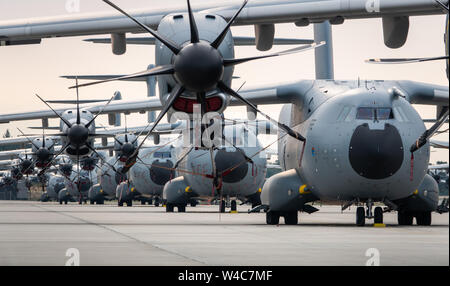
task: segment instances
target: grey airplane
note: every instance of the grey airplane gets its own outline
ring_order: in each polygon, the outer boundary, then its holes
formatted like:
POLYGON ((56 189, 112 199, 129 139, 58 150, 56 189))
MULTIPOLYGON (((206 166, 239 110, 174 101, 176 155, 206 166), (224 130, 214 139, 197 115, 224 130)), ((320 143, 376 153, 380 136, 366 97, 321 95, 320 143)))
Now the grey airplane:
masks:
MULTIPOLYGON (((186 146, 182 138, 176 142, 175 147, 177 159, 174 167, 177 171, 177 177, 167 182, 164 187, 163 196, 166 203, 166 212, 173 212, 175 206, 179 212, 184 212, 186 207, 193 199, 210 200, 220 200, 219 211, 224 213, 228 204, 232 212, 237 211, 237 204, 236 199, 252 203, 253 207, 260 204, 259 196, 267 171, 267 160, 264 149, 257 137, 256 128, 252 128, 251 124, 236 124, 223 126, 223 139, 220 144, 216 144, 213 149, 198 148, 186 146)), ((266 127, 267 122, 262 121, 260 125, 266 127)))
POLYGON ((142 196, 141 201, 143 203, 147 202, 156 206, 159 206, 163 200, 163 189, 167 182, 176 177, 175 172, 176 157, 173 145, 163 145, 159 146, 155 146, 148 148, 142 150, 139 155, 140 160, 129 170, 129 178, 138 193, 142 196))

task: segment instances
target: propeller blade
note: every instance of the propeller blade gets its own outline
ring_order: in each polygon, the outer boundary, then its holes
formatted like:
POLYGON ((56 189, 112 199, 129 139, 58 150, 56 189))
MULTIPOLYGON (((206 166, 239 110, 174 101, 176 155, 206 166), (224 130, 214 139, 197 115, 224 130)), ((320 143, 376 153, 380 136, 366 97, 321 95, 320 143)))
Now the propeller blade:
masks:
POLYGON ((64 147, 59 150, 49 163, 46 164, 39 173, 39 175, 42 175, 48 168, 48 167, 52 165, 53 163, 57 158, 59 156, 70 146, 70 143, 67 143, 64 147))
MULTIPOLYGON (((87 149, 89 149, 100 158, 102 158, 102 157, 93 147, 88 144, 85 145, 89 148, 87 149)), ((114 166, 110 164, 106 161, 104 163, 110 167, 113 171, 117 172, 117 171, 114 166)))
POLYGON ((227 33, 231 26, 234 22, 237 17, 241 12, 248 2, 248 0, 244 0, 244 2, 240 8, 229 21, 226 26, 216 39, 210 45, 216 49, 217 49, 223 41, 227 33))
POLYGON ((162 119, 172 106, 178 97, 181 96, 185 89, 183 86, 178 85, 174 90, 174 91, 159 114, 153 125, 147 134, 144 138, 141 143, 127 161, 123 169, 122 170, 122 174, 126 173, 136 162, 136 159, 140 150, 144 144, 146 140, 151 134, 157 125, 162 119))
POLYGON ((47 107, 49 107, 55 114, 56 115, 70 128, 71 126, 71 124, 59 114, 43 99, 37 94, 35 94, 43 103, 47 105, 47 107))
POLYGON ((194 148, 195 147, 190 147, 177 161, 173 168, 173 169, 177 169, 180 163, 191 153, 194 148))
POLYGON ((124 144, 115 137, 113 137, 116 142, 121 146, 124 144))
POLYGON ((31 166, 29 166, 22 172, 20 173, 25 174, 29 171, 27 170, 30 170, 32 167, 33 169, 37 160, 33 160, 32 162, 33 163, 29 165, 31 166))
POLYGON ((432 61, 449 59, 449 56, 442 56, 440 57, 417 58, 394 58, 374 59, 369 59, 365 61, 366 63, 377 64, 401 64, 414 63, 432 61))
POLYGON ((111 102, 114 98, 114 96, 113 96, 94 117, 85 125, 86 128, 90 128, 89 127, 96 119, 105 109, 111 102))
POLYGON ((69 89, 77 88, 80 87, 84 87, 99 84, 112 81, 124 80, 136 78, 152 76, 168 74, 172 74, 175 72, 174 71, 173 67, 169 65, 170 66, 158 66, 154 68, 144 71, 124 76, 112 78, 107 79, 78 85, 69 87, 69 89))
MULTIPOLYGON (((86 104, 103 102, 107 102, 107 100, 101 99, 95 99, 91 100, 77 100, 79 101, 71 100, 51 100, 47 101, 48 103, 57 104, 78 104, 76 103, 82 104, 86 104)), ((47 129, 49 129, 48 127, 47 129)))
POLYGON ((291 137, 295 138, 300 141, 306 141, 306 139, 301 135, 300 134, 284 124, 281 123, 273 119, 272 118, 261 111, 254 105, 246 99, 241 96, 236 92, 232 89, 228 87, 225 83, 221 82, 219 82, 218 87, 220 89, 225 93, 226 93, 242 102, 250 107, 255 111, 259 113, 265 117, 267 119, 275 124, 281 129, 288 133, 291 137))
POLYGON ((180 52, 180 48, 174 43, 171 40, 167 39, 160 35, 160 34, 141 22, 124 11, 119 7, 110 1, 106 0, 102 0, 106 3, 123 14, 129 18, 149 33, 161 42, 175 54, 177 54, 180 52))
POLYGON ((447 110, 442 116, 431 128, 427 130, 414 142, 410 148, 410 152, 412 153, 416 151, 425 145, 428 141, 439 129, 445 122, 447 119, 449 115, 449 111, 447 108, 447 110))
POLYGON ((261 59, 280 56, 292 54, 309 50, 317 48, 326 44, 326 43, 327 42, 323 41, 319 43, 314 43, 309 45, 305 45, 295 48, 280 52, 267 55, 251 57, 238 59, 224 59, 224 67, 237 65, 246 62, 261 59))
POLYGON ((187 0, 188 11, 189 17, 190 26, 191 38, 191 43, 198 43, 199 41, 199 35, 193 12, 192 11, 190 3, 190 0, 187 0))
POLYGON ((81 123, 81 118, 79 102, 79 95, 78 82, 78 78, 76 78, 76 87, 77 103, 77 119, 76 123, 79 124, 81 123))
POLYGON ((45 148, 45 130, 46 129, 42 128, 42 145, 43 143, 42 147, 45 148))
POLYGON ((17 128, 20 133, 36 148, 39 149, 39 145, 38 147, 31 139, 26 136, 24 132, 22 132, 22 130, 18 128, 17 128))
MULTIPOLYGON (((442 8, 448 13, 449 13, 449 7, 444 4, 440 1, 439 0, 435 0, 436 3, 438 3, 438 5, 442 8)), ((450 3, 448 4, 446 5, 449 5, 450 3)))

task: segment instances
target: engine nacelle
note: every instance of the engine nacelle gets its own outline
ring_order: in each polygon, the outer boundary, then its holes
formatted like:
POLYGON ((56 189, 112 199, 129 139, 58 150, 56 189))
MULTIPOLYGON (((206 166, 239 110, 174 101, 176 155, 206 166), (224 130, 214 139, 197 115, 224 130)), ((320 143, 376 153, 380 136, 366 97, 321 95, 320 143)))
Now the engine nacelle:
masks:
POLYGON ((116 55, 123 55, 126 51, 126 37, 125 33, 113 33, 115 34, 111 34, 112 52, 116 55))
POLYGON ((420 212, 431 212, 436 211, 439 203, 439 187, 435 179, 431 175, 426 174, 422 182, 419 187, 414 193, 413 195, 405 199, 396 202, 399 208, 399 210, 409 212, 415 213, 420 212))
POLYGON ((402 47, 405 43, 407 39, 409 30, 409 16, 397 16, 393 17, 382 17, 383 29, 384 41, 386 46, 390 48, 395 49, 402 47))
MULTIPOLYGON (((173 42, 180 46, 188 45, 190 42, 189 18, 187 13, 178 13, 176 14, 170 14, 164 17, 160 22, 158 28, 158 32, 168 38, 173 42)), ((222 17, 211 14, 203 13, 195 13, 195 20, 197 24, 199 35, 201 41, 213 42, 217 37, 219 32, 228 24, 222 17)), ((156 40, 155 51, 156 66, 168 65, 173 64, 174 53, 160 42, 156 40)), ((165 102, 166 96, 170 93, 177 83, 172 75, 157 76, 161 102, 165 102)), ((224 40, 218 49, 224 59, 234 58, 234 41, 230 30, 224 40)), ((223 82, 230 86, 231 84, 234 67, 231 66, 224 69, 223 82)), ((196 98, 194 94, 190 98, 196 98)), ((189 95, 185 92, 184 96, 189 95)))
POLYGON ((189 186, 185 183, 184 177, 178 177, 168 182, 164 187, 163 192, 163 198, 167 204, 180 205, 187 205, 189 201, 190 196, 189 195, 192 191, 189 186))
POLYGON ((274 40, 275 28, 274 24, 259 24, 254 26, 255 28, 255 36, 256 48, 260 51, 267 51, 271 49, 273 45, 274 40))

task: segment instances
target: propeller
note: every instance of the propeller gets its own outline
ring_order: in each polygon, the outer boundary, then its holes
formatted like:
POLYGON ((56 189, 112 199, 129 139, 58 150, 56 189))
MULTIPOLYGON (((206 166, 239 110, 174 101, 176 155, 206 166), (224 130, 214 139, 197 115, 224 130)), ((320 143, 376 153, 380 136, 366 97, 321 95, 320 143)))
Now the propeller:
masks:
MULTIPOLYGON (((77 97, 76 106, 76 122, 72 124, 49 105, 50 104, 37 94, 36 95, 42 102, 54 112, 57 116, 68 128, 67 133, 61 133, 56 135, 67 137, 69 143, 61 150, 65 151, 69 146, 75 147, 77 154, 79 151, 81 146, 85 145, 90 137, 96 135, 90 133, 89 127, 93 124, 99 115, 102 114, 105 109, 111 102, 114 98, 114 96, 102 107, 98 113, 94 115, 92 119, 86 124, 82 124, 81 119, 80 103, 79 96, 79 92, 77 87, 76 92, 77 97)), ((78 79, 76 79, 76 83, 78 86, 78 79)))
MULTIPOLYGON (((292 49, 282 52, 261 56, 237 59, 224 59, 218 49, 222 43, 231 26, 249 1, 244 1, 240 8, 229 21, 213 42, 200 41, 198 30, 194 15, 191 8, 190 1, 187 0, 191 40, 189 44, 181 47, 169 40, 124 11, 109 0, 103 0, 103 1, 129 18, 157 39, 174 53, 173 64, 169 65, 159 66, 140 72, 134 74, 73 86, 69 88, 77 88, 112 81, 160 75, 173 75, 177 83, 176 86, 168 97, 158 117, 150 131, 142 142, 129 159, 124 169, 127 171, 135 163, 138 152, 149 135, 164 116, 184 92, 186 91, 196 94, 197 101, 202 105, 202 114, 208 111, 206 96, 206 92, 218 89, 233 97, 237 98, 252 108, 257 112, 261 113, 256 107, 245 100, 223 82, 224 71, 225 67, 233 66, 246 62, 254 60, 291 54, 315 48, 325 44, 325 42, 311 44, 292 49)), ((278 126, 291 136, 300 140, 305 140, 302 136, 288 126, 277 123, 278 126)), ((264 114, 266 118, 270 117, 264 114)), ((276 121, 270 118, 271 121, 276 121)))
MULTIPOLYGON (((416 63, 433 61, 442 60, 447 60, 447 66, 448 64, 449 58, 448 51, 448 47, 449 46, 446 46, 446 56, 431 57, 415 58, 385 58, 369 59, 365 61, 366 63, 377 64, 403 64, 416 63)), ((442 3, 442 2, 438 0, 434 0, 447 14, 447 21, 448 21, 449 13, 449 1, 446 5, 442 3)), ((448 23, 447 24, 446 41, 446 45, 447 45, 449 41, 448 36, 449 38, 448 29, 448 23)), ((447 72, 447 76, 448 78, 448 74, 447 72)))

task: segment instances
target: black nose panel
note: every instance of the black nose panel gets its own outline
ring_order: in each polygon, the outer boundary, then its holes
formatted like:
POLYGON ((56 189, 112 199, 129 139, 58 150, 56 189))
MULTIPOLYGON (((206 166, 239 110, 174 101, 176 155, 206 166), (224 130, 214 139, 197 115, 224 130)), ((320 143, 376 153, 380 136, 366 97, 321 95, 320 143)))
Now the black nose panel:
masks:
POLYGON ((391 176, 399 170, 403 162, 404 156, 403 146, 401 137, 397 129, 393 126, 389 124, 385 124, 385 130, 370 130, 368 124, 366 123, 357 127, 351 139, 349 151, 349 159, 353 169, 360 175, 369 179, 383 179, 391 176))
POLYGON ((174 167, 172 162, 171 161, 163 162, 159 162, 159 160, 157 160, 153 162, 151 167, 149 171, 150 171, 150 176, 152 180, 155 184, 163 186, 164 185, 170 180, 174 178, 175 178, 175 170, 171 169, 174 167))
POLYGON ((246 159, 242 153, 238 151, 232 152, 228 152, 224 149, 220 149, 216 154, 215 159, 216 167, 219 173, 230 170, 234 168, 231 172, 225 173, 223 177, 223 181, 227 183, 235 183, 239 182, 244 179, 248 172, 248 165, 246 159))

